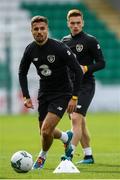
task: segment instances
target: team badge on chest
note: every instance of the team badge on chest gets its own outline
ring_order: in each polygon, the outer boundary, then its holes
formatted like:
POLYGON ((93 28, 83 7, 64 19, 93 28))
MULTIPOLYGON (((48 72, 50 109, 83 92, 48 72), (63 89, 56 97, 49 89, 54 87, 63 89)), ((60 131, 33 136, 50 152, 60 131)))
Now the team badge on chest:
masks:
POLYGON ((53 63, 55 60, 55 55, 49 55, 48 54, 47 59, 50 63, 53 63))
POLYGON ((77 52, 81 52, 83 49, 83 45, 81 44, 77 44, 76 46, 76 50, 77 52))

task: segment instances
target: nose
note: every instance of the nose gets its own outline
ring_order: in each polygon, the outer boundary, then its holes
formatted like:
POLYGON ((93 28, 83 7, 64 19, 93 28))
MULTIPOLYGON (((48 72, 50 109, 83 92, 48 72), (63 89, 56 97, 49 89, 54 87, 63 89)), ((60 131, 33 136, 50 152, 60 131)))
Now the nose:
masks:
POLYGON ((78 27, 78 24, 76 23, 75 22, 74 27, 78 27))
POLYGON ((41 29, 40 30, 39 28, 38 33, 41 33, 41 29))
POLYGON ((41 33, 41 29, 39 27, 38 32, 40 35, 41 33))

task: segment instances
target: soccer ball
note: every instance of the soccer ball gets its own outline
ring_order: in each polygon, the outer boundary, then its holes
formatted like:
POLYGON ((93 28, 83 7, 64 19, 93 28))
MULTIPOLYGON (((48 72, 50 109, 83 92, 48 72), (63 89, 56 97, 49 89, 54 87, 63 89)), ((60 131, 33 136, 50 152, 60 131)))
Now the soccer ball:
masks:
POLYGON ((31 170, 32 169, 33 161, 32 155, 25 151, 19 151, 15 153, 14 153, 11 158, 11 165, 14 170, 19 173, 25 173, 31 170))

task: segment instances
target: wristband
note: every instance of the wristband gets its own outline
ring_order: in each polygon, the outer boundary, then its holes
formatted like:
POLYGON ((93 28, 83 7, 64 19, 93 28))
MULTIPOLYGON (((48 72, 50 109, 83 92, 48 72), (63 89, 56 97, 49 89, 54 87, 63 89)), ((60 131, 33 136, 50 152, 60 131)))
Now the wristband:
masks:
POLYGON ((76 96, 72 96, 73 101, 74 100, 78 100, 78 97, 76 96))
POLYGON ((86 66, 82 66, 84 67, 84 71, 87 72, 88 71, 88 67, 86 66))

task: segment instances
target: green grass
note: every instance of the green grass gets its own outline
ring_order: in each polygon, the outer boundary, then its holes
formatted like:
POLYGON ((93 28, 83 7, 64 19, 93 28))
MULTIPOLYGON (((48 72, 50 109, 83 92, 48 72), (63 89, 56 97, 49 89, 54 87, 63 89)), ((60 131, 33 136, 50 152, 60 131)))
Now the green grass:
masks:
MULTIPOLYGON (((63 154, 64 150, 62 143, 58 140, 55 140, 48 154, 48 157, 45 166, 42 170, 31 171, 25 174, 21 174, 17 173, 11 168, 10 161, 11 157, 13 153, 19 150, 25 150, 32 154, 35 161, 41 146, 40 144, 39 131, 37 119, 37 115, 0 116, 0 179, 120 179, 120 113, 89 113, 87 121, 91 136, 92 141, 91 142, 93 149, 95 161, 96 163, 92 165, 82 165, 78 166, 81 173, 79 174, 53 174, 54 169, 57 167, 60 162, 60 156, 63 154)), ((67 116, 64 116, 59 125, 60 129, 66 130, 70 128, 70 121, 67 116)), ((76 153, 73 160, 74 163, 83 157, 81 146, 77 146, 76 153)))

